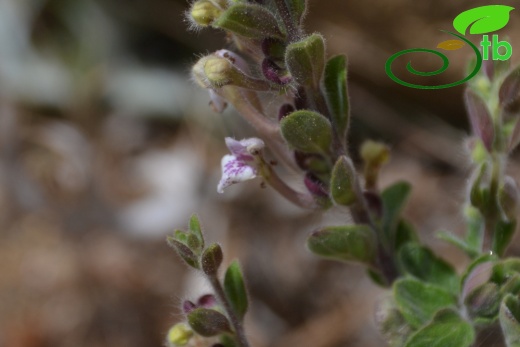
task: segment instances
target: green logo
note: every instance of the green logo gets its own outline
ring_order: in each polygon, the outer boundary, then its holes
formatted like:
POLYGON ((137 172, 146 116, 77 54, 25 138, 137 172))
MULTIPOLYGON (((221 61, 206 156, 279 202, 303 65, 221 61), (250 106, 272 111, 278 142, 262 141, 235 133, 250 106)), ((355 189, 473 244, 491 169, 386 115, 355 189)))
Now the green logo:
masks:
POLYGON ((426 72, 420 71, 413 68, 410 60, 406 66, 407 71, 418 76, 433 76, 443 73, 449 66, 449 61, 446 55, 436 50, 421 48, 407 49, 394 54, 388 59, 385 65, 385 69, 388 76, 397 83, 411 88, 424 89, 440 89, 452 87, 465 83, 476 75, 481 68, 483 60, 488 60, 490 56, 489 52, 491 47, 491 57, 494 60, 508 60, 512 54, 512 47, 510 43, 505 41, 499 41, 498 35, 492 35, 491 42, 488 35, 484 35, 480 45, 482 48, 482 54, 477 46, 476 46, 464 36, 469 27, 469 34, 475 35, 486 34, 499 30, 506 26, 510 18, 509 14, 513 7, 502 5, 489 5, 471 9, 463 12, 456 17, 453 22, 453 27, 458 33, 442 30, 440 30, 456 38, 438 43, 437 48, 450 51, 459 49, 467 45, 471 47, 476 57, 476 64, 472 71, 464 78, 456 82, 432 86, 415 84, 404 81, 395 75, 392 70, 392 64, 398 58, 406 54, 420 52, 433 54, 439 57, 442 61, 442 67, 434 71, 426 72))

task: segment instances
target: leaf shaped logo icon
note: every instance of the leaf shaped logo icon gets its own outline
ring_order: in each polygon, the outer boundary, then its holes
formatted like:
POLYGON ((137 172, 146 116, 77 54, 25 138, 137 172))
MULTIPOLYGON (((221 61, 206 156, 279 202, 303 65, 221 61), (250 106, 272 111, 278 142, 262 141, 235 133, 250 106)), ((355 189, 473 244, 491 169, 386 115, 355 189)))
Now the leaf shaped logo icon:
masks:
POLYGON ((440 48, 446 50, 457 50, 463 47, 465 44, 464 42, 460 40, 453 39, 451 40, 447 40, 442 42, 437 45, 437 48, 440 48))
POLYGON ((453 25, 456 30, 463 35, 467 34, 466 31, 470 26, 470 34, 484 34, 496 31, 506 26, 510 18, 509 12, 515 8, 504 5, 488 5, 486 6, 477 7, 463 12, 456 17, 453 22, 453 25))

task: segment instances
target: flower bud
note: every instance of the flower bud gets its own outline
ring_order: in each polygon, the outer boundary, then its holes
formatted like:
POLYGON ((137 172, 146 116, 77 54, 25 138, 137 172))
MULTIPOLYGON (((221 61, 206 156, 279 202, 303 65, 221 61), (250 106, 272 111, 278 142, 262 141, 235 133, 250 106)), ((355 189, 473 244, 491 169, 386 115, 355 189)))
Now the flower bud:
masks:
POLYGON ((192 336, 194 335, 193 331, 184 323, 178 323, 171 328, 168 332, 166 341, 166 345, 169 347, 183 346, 187 344, 192 336))
POLYGON ((215 310, 203 308, 197 308, 190 313, 187 318, 191 328, 195 331, 200 335, 205 337, 209 337, 218 335, 222 333, 231 332, 231 330, 228 319, 221 313, 215 310))
POLYGON ((324 184, 316 177, 310 173, 307 173, 304 179, 304 183, 310 193, 311 193, 315 196, 320 197, 328 197, 328 192, 324 184))
POLYGON ((515 219, 517 215, 518 204, 519 198, 519 191, 515 181, 512 177, 506 176, 504 180, 504 184, 499 191, 499 201, 503 211, 507 218, 511 220, 515 219))
POLYGON ((223 11, 223 9, 213 1, 209 0, 200 0, 193 3, 189 15, 193 22, 198 25, 203 27, 211 25, 215 20, 219 18, 223 11))
POLYGON ((197 304, 196 306, 192 301, 188 300, 185 300, 182 305, 182 310, 185 314, 189 313, 196 308, 197 308, 197 304))
POLYGON ((198 299, 197 304, 198 307, 209 308, 216 306, 217 302, 217 301, 214 295, 211 294, 207 294, 202 296, 198 299))
POLYGON ((202 255, 201 262, 201 266, 204 273, 209 276, 213 276, 216 275, 219 268, 222 262, 223 258, 223 254, 220 246, 216 243, 211 245, 206 249, 202 255))
POLYGON ((248 89, 260 91, 267 91, 271 89, 268 82, 250 77, 236 66, 234 65, 233 61, 226 57, 221 57, 216 54, 213 54, 202 58, 192 67, 192 74, 194 79, 201 87, 216 89, 228 85, 232 85, 248 89))
POLYGON ((283 70, 270 59, 267 58, 262 61, 262 73, 266 79, 272 82, 280 85, 284 85, 290 82, 292 78, 286 74, 283 73, 283 70))

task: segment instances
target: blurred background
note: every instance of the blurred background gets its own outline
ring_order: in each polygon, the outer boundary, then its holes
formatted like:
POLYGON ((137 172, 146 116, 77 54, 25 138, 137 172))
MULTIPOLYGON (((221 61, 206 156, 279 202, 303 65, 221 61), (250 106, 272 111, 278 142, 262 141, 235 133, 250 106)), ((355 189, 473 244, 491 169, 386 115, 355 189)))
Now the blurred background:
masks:
MULTIPOLYGON (((167 328, 182 319, 178 308, 183 299, 193 299, 209 290, 202 280, 186 269, 165 243, 165 236, 176 228, 184 228, 191 213, 199 213, 209 240, 222 242, 227 261, 240 257, 250 289, 252 309, 247 318, 246 329, 255 347, 384 346, 372 322, 377 298, 385 293, 367 280, 361 267, 318 260, 304 248, 305 236, 320 224, 345 223, 349 217, 335 210, 314 215, 292 206, 256 181, 229 188, 222 196, 216 193, 225 136, 240 138, 254 133, 230 108, 222 115, 214 114, 208 106, 208 95, 189 81, 190 66, 199 56, 227 46, 222 34, 213 30, 188 32, 183 13, 190 6, 183 0, 0 0, 0 347, 162 346, 167 328)), ((462 11, 490 3, 482 1, 375 1, 311 0, 306 25, 307 32, 321 32, 328 42, 328 54, 347 53, 349 61, 349 90, 352 105, 351 150, 355 159, 358 143, 369 137, 387 142, 393 149, 392 161, 383 170, 382 185, 406 178, 415 186, 406 214, 419 229, 423 241, 442 251, 443 256, 461 267, 466 260, 459 253, 435 240, 434 232, 442 228, 462 232, 464 225, 460 212, 470 169, 465 148, 467 125, 462 98, 463 87, 432 91, 409 89, 392 82, 384 73, 384 63, 391 54, 407 48, 431 48, 450 38, 438 30, 452 30, 451 20, 462 11)), ((507 27, 498 32, 513 45, 513 64, 520 62, 520 10, 515 10, 507 27)), ((464 49, 456 53, 449 71, 435 81, 447 83, 460 79, 471 53, 464 49)), ((425 57, 416 68, 435 69, 438 62, 425 57)), ((509 168, 518 181, 518 155, 514 156, 509 168)), ((296 176, 291 185, 304 187, 296 176)), ((508 252, 520 253, 517 243, 508 252)), ((515 6, 513 0, 500 3, 515 6)))

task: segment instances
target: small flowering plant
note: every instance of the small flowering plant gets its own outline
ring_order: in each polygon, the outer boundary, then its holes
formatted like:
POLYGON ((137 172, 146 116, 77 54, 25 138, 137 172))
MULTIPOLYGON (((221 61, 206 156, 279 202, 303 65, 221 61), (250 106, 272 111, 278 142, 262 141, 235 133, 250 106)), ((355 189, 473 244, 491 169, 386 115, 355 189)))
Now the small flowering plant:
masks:
MULTIPOLYGON (((321 227, 310 234, 306 244, 313 253, 334 260, 360 263, 376 285, 388 288, 388 294, 379 305, 376 321, 389 346, 467 347, 476 345, 480 337, 499 331, 497 345, 520 346, 520 258, 503 257, 517 226, 519 190, 514 179, 505 173, 508 156, 520 142, 520 67, 511 69, 506 61, 486 61, 480 74, 469 83, 465 99, 473 134, 469 144, 474 170, 469 181, 467 199, 462 212, 467 222, 467 232, 462 238, 448 232, 438 233, 440 238, 460 248, 470 260, 468 267, 459 272, 420 241, 414 227, 401 215, 412 187, 407 182, 397 182, 383 189, 379 189, 378 178, 381 167, 390 159, 389 148, 380 142, 366 141, 361 147, 362 166, 360 175, 350 158, 347 135, 350 121, 346 58, 342 54, 326 60, 324 38, 318 34, 306 35, 301 26, 306 10, 306 0, 196 0, 187 15, 194 28, 210 27, 227 31, 230 50, 220 50, 202 58, 193 66, 193 80, 208 91, 214 112, 222 112, 229 104, 255 128, 258 137, 240 140, 225 138, 229 153, 222 160, 222 177, 216 190, 221 193, 228 186, 258 177, 289 200, 304 209, 322 210, 335 206, 349 214, 354 223, 321 227), (299 174, 305 190, 294 190, 278 176, 274 163, 273 158, 288 169, 299 174), (267 114, 267 104, 279 106, 277 114, 267 114)), ((199 299, 198 303, 185 302, 183 306, 187 321, 176 325, 168 332, 168 346, 205 345, 232 347, 249 347, 242 321, 248 309, 248 298, 240 266, 236 261, 228 266, 222 280, 219 275, 223 256, 219 244, 205 246, 199 220, 193 215, 187 231, 178 231, 168 238, 169 243, 187 264, 205 274, 214 291, 213 295, 199 299)))

